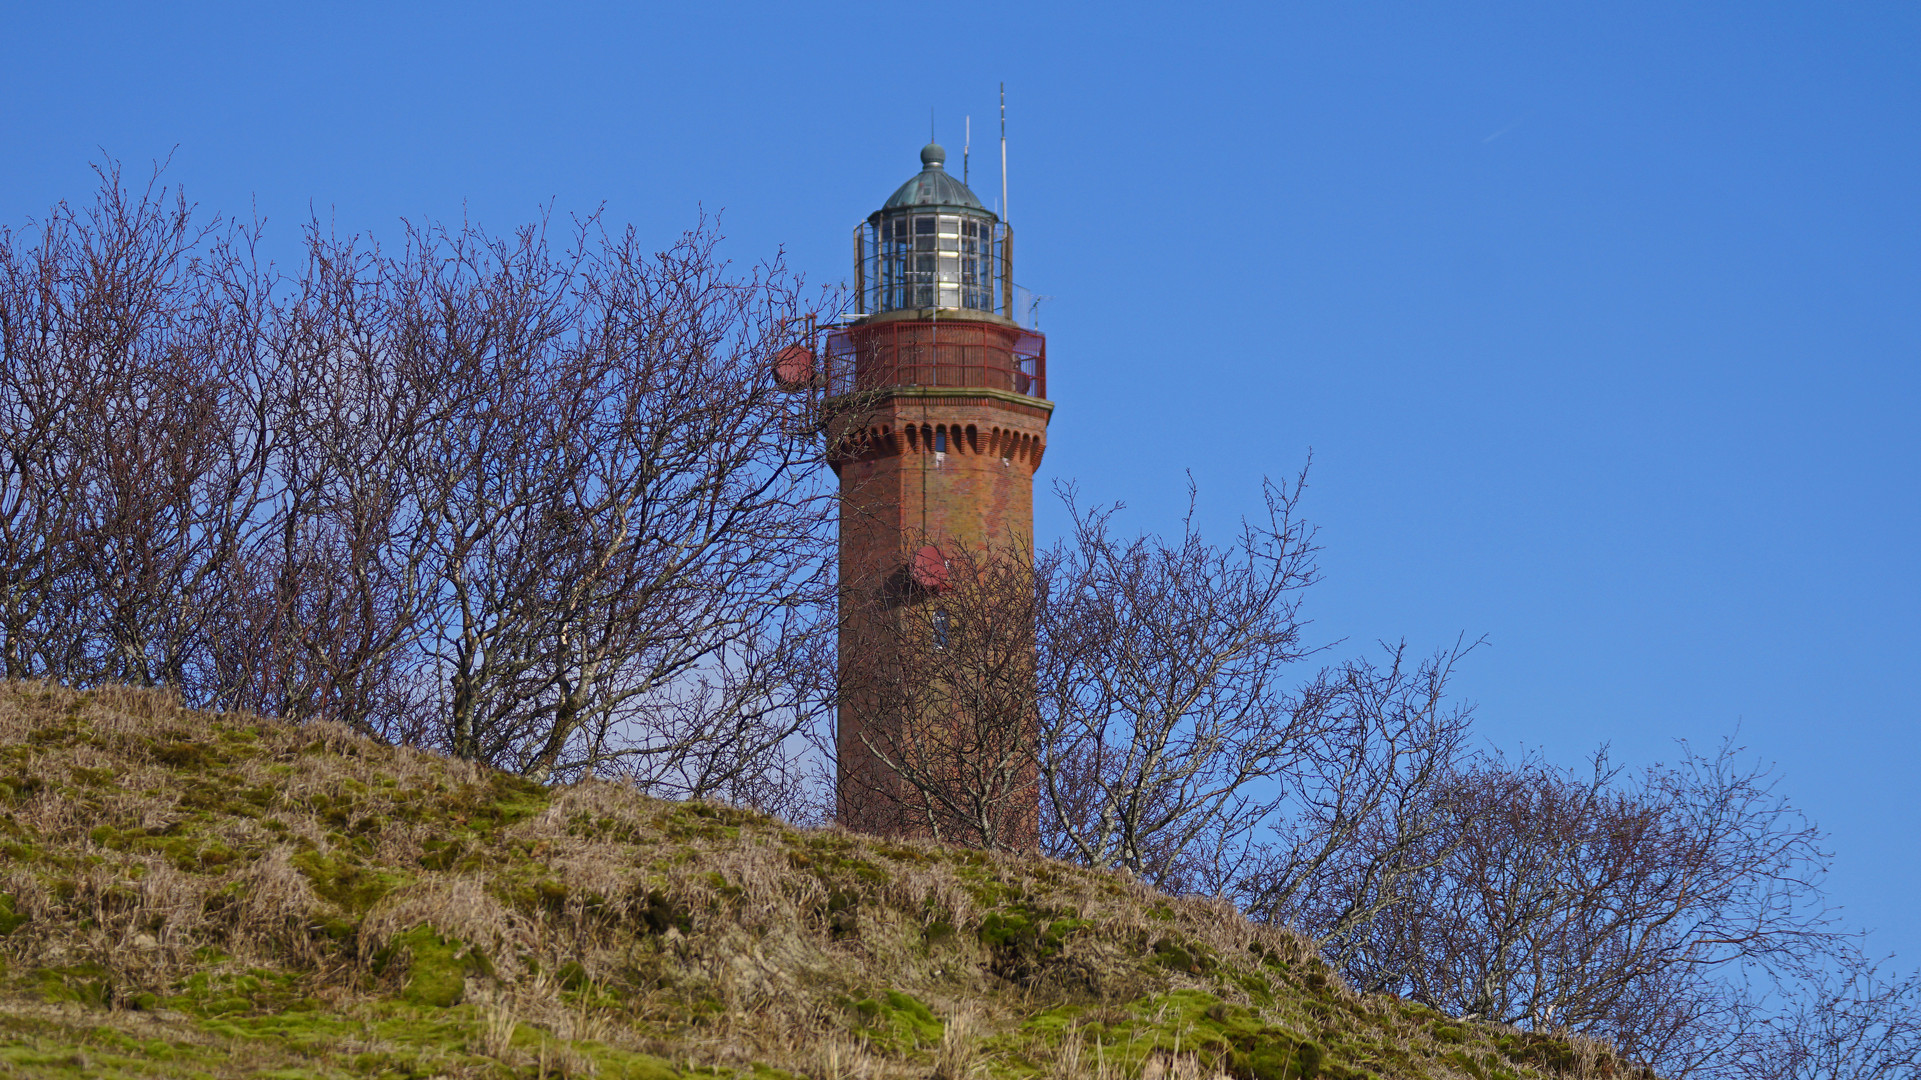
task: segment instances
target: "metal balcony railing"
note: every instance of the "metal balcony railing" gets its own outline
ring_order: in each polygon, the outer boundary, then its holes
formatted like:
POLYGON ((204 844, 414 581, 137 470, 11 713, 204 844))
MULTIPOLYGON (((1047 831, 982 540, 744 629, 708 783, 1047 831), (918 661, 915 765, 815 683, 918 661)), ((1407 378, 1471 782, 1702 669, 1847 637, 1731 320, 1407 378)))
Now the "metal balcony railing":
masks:
POLYGON ((1046 399, 1045 337, 1037 332, 1001 324, 959 320, 895 321, 837 329, 827 334, 820 354, 825 388, 830 395, 903 386, 942 387, 980 387, 1046 399))

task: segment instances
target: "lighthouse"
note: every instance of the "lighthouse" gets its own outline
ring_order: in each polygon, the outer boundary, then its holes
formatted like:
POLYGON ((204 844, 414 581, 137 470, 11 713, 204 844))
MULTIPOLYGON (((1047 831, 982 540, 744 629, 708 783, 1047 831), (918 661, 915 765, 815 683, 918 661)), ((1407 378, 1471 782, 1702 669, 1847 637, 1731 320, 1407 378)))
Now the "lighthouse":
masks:
MULTIPOLYGON (((970 707, 902 680, 958 678, 952 666, 898 667, 899 657, 914 654, 941 660, 951 634, 992 632, 1031 653, 1032 629, 1018 613, 995 618, 1014 625, 952 627, 949 600, 964 584, 954 575, 1020 563, 1031 571, 1034 477, 1044 454, 1049 415, 1045 345, 1013 283, 1013 230, 950 171, 942 147, 931 143, 920 151, 920 169, 854 230, 853 318, 823 341, 820 371, 833 466, 840 488, 839 584, 840 596, 837 805, 842 824, 871 833, 951 838, 940 818, 1002 814, 989 843, 1030 848, 1037 838, 1038 800, 1032 765, 997 764, 1000 789, 978 791, 991 769, 974 770, 970 707), (941 765, 935 752, 944 748, 962 755, 941 765), (931 754, 918 764, 901 758, 931 754)), ((981 755, 1008 751, 982 743, 981 755)))

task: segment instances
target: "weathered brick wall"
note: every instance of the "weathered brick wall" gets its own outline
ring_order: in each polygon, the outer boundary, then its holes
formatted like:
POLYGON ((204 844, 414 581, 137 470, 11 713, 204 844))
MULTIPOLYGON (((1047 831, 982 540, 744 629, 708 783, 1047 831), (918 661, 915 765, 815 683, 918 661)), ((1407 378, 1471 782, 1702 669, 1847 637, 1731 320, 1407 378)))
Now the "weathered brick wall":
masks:
MULTIPOLYGON (((1043 455, 1050 403, 1009 393, 953 387, 901 387, 869 394, 839 419, 836 465, 842 494, 840 552, 843 625, 839 642, 843 686, 862 686, 862 667, 886 647, 903 608, 927 607, 930 598, 910 585, 908 567, 914 551, 928 544, 953 552, 956 545, 1031 558, 1034 477, 1043 455)), ((839 800, 843 824, 870 832, 924 835, 926 829, 888 769, 877 759, 861 736, 875 724, 917 722, 856 691, 841 705, 839 733, 839 800)), ((1038 799, 1021 816, 1038 825, 1038 799)))

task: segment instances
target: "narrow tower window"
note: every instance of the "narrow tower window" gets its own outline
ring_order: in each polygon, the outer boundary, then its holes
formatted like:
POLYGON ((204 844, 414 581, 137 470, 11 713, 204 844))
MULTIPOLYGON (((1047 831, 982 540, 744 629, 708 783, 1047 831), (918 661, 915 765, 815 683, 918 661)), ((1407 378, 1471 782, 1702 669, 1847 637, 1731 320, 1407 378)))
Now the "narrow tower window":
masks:
POLYGON ((934 438, 934 448, 937 453, 945 453, 947 450, 947 432, 945 427, 937 429, 934 438))

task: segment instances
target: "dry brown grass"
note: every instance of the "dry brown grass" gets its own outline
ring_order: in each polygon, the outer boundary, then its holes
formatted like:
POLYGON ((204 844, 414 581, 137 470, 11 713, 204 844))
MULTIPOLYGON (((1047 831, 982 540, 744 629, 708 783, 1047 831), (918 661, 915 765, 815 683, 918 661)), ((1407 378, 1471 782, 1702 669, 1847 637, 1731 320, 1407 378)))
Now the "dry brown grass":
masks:
POLYGON ((1037 859, 795 827, 725 806, 662 803, 606 781, 549 789, 429 754, 374 745, 334 725, 297 726, 183 710, 159 692, 0 686, 0 888, 23 923, 0 941, 5 1013, 23 1023, 118 1031, 166 1027, 188 1061, 242 1038, 262 1067, 296 1051, 260 1033, 268 1018, 326 1028, 324 1060, 425 1061, 446 1075, 636 1075, 651 1054, 656 1069, 776 1067, 821 1080, 1028 1077, 1088 1080, 1211 1080, 1224 1070, 1265 1080, 1296 1078, 1259 1064, 1251 1046, 1314 1043, 1323 1077, 1614 1077, 1623 1071, 1604 1047, 1461 1024, 1409 1004, 1353 994, 1292 933, 1249 923, 1224 903, 1169 898, 1124 878, 1037 859))

